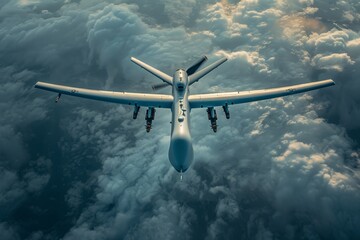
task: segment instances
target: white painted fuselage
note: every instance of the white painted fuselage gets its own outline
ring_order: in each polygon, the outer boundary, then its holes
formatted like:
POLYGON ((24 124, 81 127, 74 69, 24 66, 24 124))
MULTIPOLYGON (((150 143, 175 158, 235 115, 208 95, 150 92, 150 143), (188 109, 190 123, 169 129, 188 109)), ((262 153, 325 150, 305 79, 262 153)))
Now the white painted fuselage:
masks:
POLYGON ((189 93, 188 80, 188 76, 185 70, 180 69, 175 72, 173 79, 173 84, 172 89, 174 98, 172 108, 171 134, 171 138, 169 152, 169 159, 173 167, 179 172, 184 172, 188 169, 191 164, 193 160, 193 149, 190 131, 190 111, 191 111, 188 99, 189 93))

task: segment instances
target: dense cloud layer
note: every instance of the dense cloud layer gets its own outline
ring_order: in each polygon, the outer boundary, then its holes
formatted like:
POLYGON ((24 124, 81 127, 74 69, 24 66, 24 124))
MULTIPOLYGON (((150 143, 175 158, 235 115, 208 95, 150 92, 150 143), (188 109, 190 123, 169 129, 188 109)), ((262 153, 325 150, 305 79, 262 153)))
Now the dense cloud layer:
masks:
POLYGON ((359 33, 360 7, 357 1, 275 1, 255 0, 233 1, 149 1, 145 0, 121 1, 10 0, 0 3, 1 102, 0 135, 0 239, 275 239, 359 239, 360 218, 359 138, 359 85, 360 37, 359 33), (65 97, 60 104, 52 104, 56 95, 32 89, 33 84, 38 80, 81 87, 127 91, 148 92, 158 80, 130 62, 130 56, 134 56, 170 74, 178 67, 186 67, 203 54, 207 54, 210 62, 226 55, 230 60, 191 88, 192 93, 212 92, 275 87, 331 78, 338 84, 334 87, 300 95, 231 107, 231 120, 226 120, 219 108, 219 132, 215 134, 211 131, 204 109, 192 111, 191 119, 195 153, 194 165, 186 172, 182 183, 167 159, 170 128, 170 112, 159 108, 151 133, 145 134, 143 108, 137 121, 132 121, 130 107, 65 97))

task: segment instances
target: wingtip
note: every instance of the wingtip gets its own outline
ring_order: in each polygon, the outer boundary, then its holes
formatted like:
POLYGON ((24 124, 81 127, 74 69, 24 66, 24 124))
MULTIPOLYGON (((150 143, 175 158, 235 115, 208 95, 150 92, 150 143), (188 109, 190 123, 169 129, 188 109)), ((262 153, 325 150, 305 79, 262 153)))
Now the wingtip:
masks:
POLYGON ((135 63, 137 63, 141 61, 139 60, 138 59, 134 57, 130 57, 130 60, 135 63))
POLYGON ((324 80, 324 81, 329 83, 331 85, 335 85, 335 82, 331 79, 326 79, 328 80, 324 80))

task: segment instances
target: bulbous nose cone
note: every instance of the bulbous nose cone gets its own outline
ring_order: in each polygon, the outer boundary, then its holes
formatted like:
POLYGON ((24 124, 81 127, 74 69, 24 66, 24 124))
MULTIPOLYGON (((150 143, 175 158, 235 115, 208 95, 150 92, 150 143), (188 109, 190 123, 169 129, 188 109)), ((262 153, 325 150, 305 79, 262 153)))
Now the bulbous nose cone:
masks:
POLYGON ((173 137, 171 140, 169 152, 169 159, 173 167, 179 172, 184 172, 188 169, 191 164, 193 160, 193 149, 191 141, 191 139, 187 137, 183 136, 176 136, 178 137, 173 137))

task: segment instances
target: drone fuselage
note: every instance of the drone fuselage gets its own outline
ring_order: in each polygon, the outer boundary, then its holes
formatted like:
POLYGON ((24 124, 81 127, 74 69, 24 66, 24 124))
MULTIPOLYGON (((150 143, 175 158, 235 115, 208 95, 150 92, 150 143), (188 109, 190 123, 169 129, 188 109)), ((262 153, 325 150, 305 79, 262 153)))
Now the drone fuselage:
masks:
POLYGON ((172 107, 171 136, 170 146, 169 151, 169 159, 173 167, 179 172, 184 172, 188 169, 191 164, 193 160, 193 149, 190 131, 190 107, 188 99, 189 93, 188 82, 188 76, 185 70, 180 69, 175 72, 173 79, 173 84, 172 88, 174 99, 172 107))

